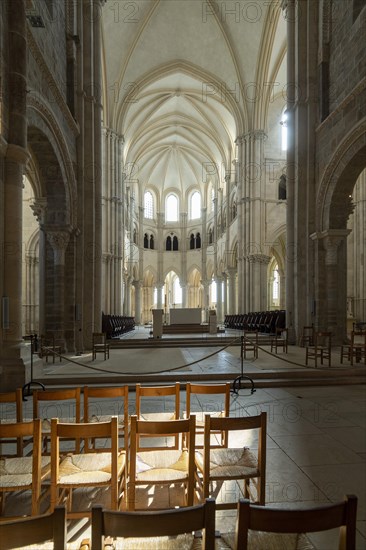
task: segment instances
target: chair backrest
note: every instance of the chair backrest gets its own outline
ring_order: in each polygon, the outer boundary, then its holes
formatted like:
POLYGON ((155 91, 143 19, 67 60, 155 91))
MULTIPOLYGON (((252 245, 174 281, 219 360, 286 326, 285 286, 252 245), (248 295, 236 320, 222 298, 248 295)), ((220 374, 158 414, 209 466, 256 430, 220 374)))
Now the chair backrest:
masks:
POLYGON ((283 339, 283 340, 287 341, 288 337, 288 329, 286 328, 276 327, 276 337, 279 338, 283 339))
MULTIPOLYGON (((12 439, 16 440, 24 438, 28 439, 32 438, 32 474, 30 479, 28 488, 32 488, 32 516, 39 512, 39 502, 41 494, 41 460, 42 456, 41 447, 41 423, 40 419, 36 419, 29 422, 21 422, 5 424, 0 424, 0 442, 4 439, 8 440, 12 439)), ((7 485, 5 490, 20 490, 18 484, 14 485, 7 485)), ((27 485, 23 480, 23 489, 27 489, 27 485)), ((19 458, 12 458, 11 460, 15 461, 19 458)), ((23 460, 20 456, 19 461, 23 460)))
MULTIPOLYGON (((128 422, 128 385, 116 387, 93 387, 85 386, 83 391, 84 403, 84 411, 83 422, 96 422, 108 420, 113 416, 123 417, 123 428, 124 446, 127 446, 128 422), (108 406, 105 402, 106 399, 110 400, 108 406)), ((84 443, 88 446, 88 440, 84 443)))
MULTIPOLYGON (((160 397, 175 396, 174 405, 173 409, 174 419, 180 419, 180 385, 181 384, 177 383, 173 385, 161 386, 141 386, 141 384, 136 384, 136 414, 140 419, 143 413, 141 401, 143 397, 160 397)), ((160 411, 163 412, 168 412, 166 411, 160 411)), ((164 399, 164 404, 166 402, 164 399)))
POLYGON ((53 513, 40 516, 9 521, 4 522, 0 522, 0 550, 8 550, 18 548, 24 546, 28 546, 46 542, 52 539, 54 550, 66 550, 66 515, 64 506, 57 506, 53 513))
POLYGON ((261 478, 261 490, 262 494, 257 496, 260 502, 264 502, 265 495, 266 463, 266 444, 267 422, 267 413, 262 411, 261 415, 244 417, 212 417, 209 415, 205 415, 204 440, 204 470, 210 472, 210 450, 214 448, 210 443, 211 439, 210 435, 212 431, 218 430, 227 431, 230 438, 230 432, 235 431, 253 430, 258 430, 258 446, 257 457, 259 474, 261 478))
POLYGON ((107 341, 107 336, 105 332, 93 332, 92 335, 92 341, 93 347, 95 344, 99 344, 106 345, 107 341))
MULTIPOLYGON (((18 387, 15 391, 3 393, 0 393, 0 423, 6 423, 23 422, 23 412, 22 389, 18 387)), ((12 453, 4 452, 2 447, 0 447, 0 454, 8 456, 12 456, 16 454, 16 456, 22 456, 23 452, 23 439, 19 437, 16 441, 16 452, 12 453)), ((3 439, 2 445, 7 443, 3 439)))
MULTIPOLYGON (((130 469, 130 480, 136 479, 137 463, 138 437, 141 435, 152 437, 164 437, 177 435, 178 437, 181 436, 188 452, 188 466, 189 476, 193 482, 195 467, 195 437, 196 419, 195 415, 191 415, 189 419, 182 420, 182 419, 177 420, 157 421, 139 420, 136 414, 131 416, 130 443, 130 455, 129 459, 130 469)), ((161 449, 159 446, 154 448, 149 448, 150 452, 161 449)), ((163 447, 162 450, 170 450, 166 447, 163 447)))
MULTIPOLYGON (((170 413, 170 419, 175 420, 180 418, 180 383, 175 383, 174 385, 160 386, 141 386, 141 384, 136 384, 136 414, 138 419, 144 419, 144 414, 142 402, 144 397, 148 399, 155 398, 160 399, 164 410, 159 410, 155 405, 153 416, 159 422, 159 413, 165 415, 170 413), (174 398, 173 402, 170 407, 167 407, 167 401, 165 398, 170 396, 174 398)), ((178 449, 178 440, 176 437, 174 447, 178 449)), ((150 419, 148 412, 145 419, 150 419)), ((139 435, 137 439, 139 446, 139 435)))
POLYGON ((81 391, 79 386, 78 388, 55 390, 34 390, 33 395, 33 418, 46 418, 51 419, 52 417, 65 418, 75 418, 75 421, 79 423, 81 418, 80 413, 80 397, 81 391), (40 405, 43 401, 42 412, 40 405), (54 401, 60 403, 50 403, 54 401), (46 412, 48 414, 40 414, 46 412), (43 409, 44 406, 45 411, 43 409))
POLYGON ((103 550, 103 536, 147 538, 165 536, 174 536, 204 529, 202 549, 207 550, 214 550, 215 546, 215 499, 209 498, 202 504, 195 506, 162 511, 132 512, 111 511, 103 510, 101 506, 92 506, 92 550, 103 550))
POLYGON ((357 345, 366 346, 366 330, 353 330, 351 333, 351 345, 357 345))
POLYGON ((218 384, 201 384, 187 383, 186 388, 186 413, 188 418, 191 412, 191 399, 192 395, 223 395, 224 399, 224 406, 222 407, 218 404, 216 398, 215 400, 203 405, 203 410, 208 413, 213 412, 218 412, 223 411, 225 416, 229 416, 230 412, 230 383, 218 384))
MULTIPOLYGON (((306 509, 281 509, 268 506, 260 506, 251 504, 249 500, 239 499, 236 531, 236 547, 244 550, 248 549, 248 531, 274 533, 304 533, 324 531, 340 527, 339 550, 355 550, 357 503, 357 497, 349 494, 344 501, 336 504, 329 504, 306 509)), ((252 541, 251 547, 257 547, 252 541)))
POLYGON ((315 347, 321 346, 331 349, 332 332, 326 331, 318 331, 314 333, 314 339, 315 347))

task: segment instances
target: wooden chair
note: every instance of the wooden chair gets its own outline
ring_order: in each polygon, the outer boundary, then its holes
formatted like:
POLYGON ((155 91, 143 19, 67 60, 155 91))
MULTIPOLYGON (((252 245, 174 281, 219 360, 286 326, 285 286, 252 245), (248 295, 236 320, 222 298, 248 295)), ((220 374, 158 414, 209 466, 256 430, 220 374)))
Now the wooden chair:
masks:
POLYGON ((61 346, 55 344, 55 337, 53 333, 46 333, 45 335, 41 335, 40 342, 40 348, 39 357, 41 358, 45 357, 48 364, 48 357, 52 357, 53 364, 55 362, 55 358, 58 357, 60 362, 63 360, 61 356, 62 350, 61 346))
POLYGON ((363 359, 366 365, 366 330, 356 331, 355 329, 351 334, 351 340, 350 344, 342 345, 341 348, 341 358, 340 362, 343 363, 343 358, 346 357, 350 362, 353 367, 354 357, 357 363, 363 359))
MULTIPOLYGON (((128 405, 128 385, 117 387, 93 387, 85 386, 83 391, 84 403, 84 422, 101 422, 110 421, 112 416, 117 416, 119 438, 123 438, 123 444, 118 447, 127 449, 128 443, 128 428, 129 424, 128 405), (108 404, 104 401, 109 400, 108 404)), ((85 442, 87 453, 91 450, 97 450, 94 442, 87 439, 85 442)))
POLYGON ((0 482, 1 515, 3 515, 5 507, 5 499, 8 493, 30 491, 32 495, 29 497, 31 501, 31 515, 36 515, 40 513, 40 505, 42 500, 45 495, 41 490, 42 482, 44 482, 49 475, 50 471, 50 457, 41 457, 41 421, 39 419, 29 422, 21 422, 10 424, 0 424, 0 440, 3 438, 17 440, 21 438, 32 438, 33 447, 32 452, 32 456, 21 457, 1 457, 0 482))
POLYGON ((314 346, 306 346, 306 357, 305 361, 307 366, 310 359, 315 361, 315 367, 319 366, 318 365, 318 358, 322 366, 325 360, 327 360, 330 367, 331 365, 331 346, 332 332, 326 332, 322 331, 314 333, 314 346))
MULTIPOLYGON (((185 417, 190 418, 192 404, 191 401, 193 395, 208 396, 215 396, 214 400, 211 401, 200 406, 201 411, 194 411, 196 418, 196 450, 199 446, 197 440, 197 436, 202 436, 204 433, 204 429, 205 415, 208 414, 215 417, 224 417, 230 415, 230 383, 218 384, 197 384, 187 383, 186 388, 186 408, 185 417), (216 396, 220 396, 224 399, 223 407, 216 396)), ((226 431, 219 431, 215 433, 220 436, 220 440, 216 445, 211 443, 211 448, 216 447, 227 447, 227 437, 228 435, 226 431)))
POLYGON ((248 331, 244 331, 243 335, 241 351, 243 359, 246 359, 247 352, 253 352, 253 357, 258 358, 258 330, 250 330, 248 331))
MULTIPOLYGON (((128 495, 128 510, 136 510, 136 486, 163 486, 184 485, 184 506, 193 506, 194 486, 194 476, 195 466, 194 462, 195 440, 195 416, 191 415, 189 419, 183 420, 154 421, 138 420, 138 416, 132 415, 131 422, 129 472, 128 495), (156 450, 138 451, 138 435, 168 437, 176 434, 186 434, 184 439, 186 446, 180 450, 173 448, 160 448, 156 450)), ((158 508, 169 508, 174 506, 164 504, 158 508)), ((147 505, 139 509, 148 508, 148 504, 147 505)))
MULTIPOLYGON (((136 415, 139 420, 160 421, 176 420, 180 418, 180 383, 173 384, 175 385, 159 386, 141 386, 141 384, 136 384, 136 415), (152 399, 155 401, 160 400, 160 407, 156 403, 154 406, 154 410, 161 408, 161 411, 155 412, 146 412, 146 403, 152 399), (167 397, 171 397, 174 399, 168 403, 167 397)), ((170 446, 170 448, 179 449, 179 435, 174 435, 174 446, 170 446)), ((137 439, 138 450, 150 448, 146 446, 141 448, 140 441, 140 434, 138 434, 137 439)), ((154 450, 167 448, 165 446, 157 447, 153 446, 154 450)))
POLYGON ((300 346, 302 347, 313 346, 314 344, 314 336, 315 332, 314 330, 314 326, 313 324, 310 326, 304 326, 302 332, 302 334, 300 340, 300 346))
POLYGON ((315 548, 304 534, 305 533, 324 531, 340 527, 339 543, 338 550, 354 550, 356 546, 356 529, 357 497, 349 494, 343 502, 304 509, 264 507, 253 505, 247 500, 241 499, 238 504, 238 510, 236 530, 236 548, 243 550, 254 548, 258 550, 264 550, 270 548, 284 548, 288 549, 307 548, 315 548))
POLYGON ((286 328, 276 328, 275 336, 271 338, 271 352, 274 350, 277 355, 279 349, 283 348, 282 349, 284 353, 288 353, 288 329, 286 328))
MULTIPOLYGON (((56 416, 60 422, 67 423, 81 423, 80 407, 81 393, 80 387, 76 388, 53 390, 34 390, 33 395, 33 418, 40 418, 42 421, 43 455, 48 453, 48 442, 50 441, 51 427, 51 419, 56 416)), ((74 449, 78 453, 80 449, 80 438, 74 442, 76 446, 74 449)))
MULTIPOLYGON (((215 499, 206 499, 205 503, 196 506, 162 511, 134 512, 117 512, 104 510, 99 506, 92 506, 92 550, 103 550, 103 537, 123 537, 129 548, 149 549, 161 547, 162 541, 160 537, 172 537, 169 543, 169 548, 178 550, 182 548, 193 547, 194 538, 193 532, 204 530, 202 543, 199 547, 203 550, 215 550, 215 499)), ((198 550, 198 546, 194 546, 198 550)))
POLYGON ((0 522, 0 550, 9 550, 44 543, 52 539, 54 550, 66 550, 67 547, 65 506, 55 507, 54 513, 33 517, 3 522, 0 522))
MULTIPOLYGON (((266 462, 266 413, 264 412, 257 416, 248 417, 214 418, 206 414, 204 433, 204 450, 196 450, 195 457, 197 472, 196 478, 197 484, 197 490, 203 499, 213 495, 210 486, 213 482, 217 482, 216 497, 225 481, 231 481, 244 480, 244 497, 250 497, 258 503, 265 504, 266 462), (258 450, 255 454, 246 447, 236 448, 212 448, 210 444, 211 430, 239 431, 258 430, 258 450), (256 487, 256 497, 252 492, 250 482, 256 487)), ((217 503, 217 509, 236 508, 236 502, 227 502, 217 503)))
POLYGON ((103 353, 104 355, 104 360, 109 359, 109 352, 110 350, 109 345, 107 342, 107 337, 106 333, 100 332, 93 332, 92 337, 92 360, 95 360, 96 358, 97 353, 103 353))
MULTIPOLYGON (((85 510, 73 509, 73 492, 79 489, 108 487, 110 491, 110 509, 115 510, 119 509, 126 487, 126 452, 118 450, 118 426, 116 417, 112 417, 110 422, 68 424, 59 422, 57 418, 53 418, 51 422, 51 512, 59 504, 67 504, 67 518, 91 517, 91 509, 85 510), (110 441, 110 446, 106 452, 69 453, 63 457, 60 453, 60 441, 63 437, 68 439, 105 438, 110 441)), ((98 498, 93 495, 93 502, 98 498)))
MULTIPOLYGON (((5 393, 0 393, 0 424, 14 423, 23 421, 23 412, 22 389, 20 387, 14 391, 5 393)), ((0 449, 1 456, 22 456, 23 452, 23 438, 19 438, 15 441, 12 437, 9 441, 2 439, 0 449), (16 450, 11 453, 11 447, 14 447, 16 442, 16 450)))

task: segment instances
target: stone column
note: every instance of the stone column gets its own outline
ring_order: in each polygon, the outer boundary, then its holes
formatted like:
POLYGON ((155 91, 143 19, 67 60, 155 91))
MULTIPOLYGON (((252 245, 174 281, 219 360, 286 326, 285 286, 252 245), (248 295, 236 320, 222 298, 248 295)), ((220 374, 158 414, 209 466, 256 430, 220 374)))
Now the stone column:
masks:
POLYGON ((287 201, 286 222, 286 322, 288 329, 288 339, 293 344, 296 340, 294 312, 295 305, 294 298, 294 276, 295 278, 294 261, 295 235, 294 228, 294 219, 295 213, 294 208, 295 164, 295 130, 294 126, 295 90, 295 6, 294 0, 282 0, 282 7, 285 12, 285 16, 287 23, 287 81, 289 85, 287 89, 287 152, 286 165, 286 195, 287 201))
POLYGON ((333 337, 332 339, 333 343, 341 344, 344 340, 346 336, 346 321, 347 299, 346 272, 346 252, 347 236, 350 230, 328 230, 322 235, 324 239, 325 253, 326 286, 327 316, 327 330, 332 332, 333 337))
POLYGON ((44 228, 47 210, 47 197, 37 197, 30 206, 39 224, 40 229, 39 234, 39 312, 38 314, 39 318, 38 325, 39 335, 44 334, 45 330, 45 267, 46 257, 45 259, 46 248, 44 228))
POLYGON ((95 174, 94 172, 95 184, 95 200, 94 204, 95 214, 95 229, 94 233, 95 243, 95 276, 93 292, 94 296, 94 324, 97 331, 101 331, 102 313, 102 82, 101 59, 102 54, 101 39, 101 23, 100 19, 102 10, 105 0, 94 0, 93 23, 93 78, 94 94, 93 111, 94 156, 95 174))
POLYGON ((223 273, 223 321, 225 317, 226 316, 228 312, 228 277, 226 273, 223 273))
POLYGON ((235 268, 228 268, 227 272, 228 288, 228 311, 227 313, 232 315, 236 313, 237 312, 236 307, 236 289, 235 287, 237 271, 235 268))
POLYGON ((126 301, 125 299, 126 307, 126 311, 125 315, 127 316, 131 316, 131 289, 132 277, 128 276, 126 276, 126 287, 125 291, 126 301))
POLYGON ((53 315, 53 328, 57 344, 62 346, 62 349, 66 349, 65 328, 64 324, 65 310, 65 253, 70 237, 70 231, 66 230, 59 230, 47 229, 46 232, 47 239, 51 246, 53 251, 54 261, 54 275, 53 280, 54 302, 52 307, 53 315))
POLYGON ((202 280, 201 283, 203 287, 203 300, 204 318, 204 322, 208 323, 209 309, 209 287, 211 283, 210 281, 206 280, 202 280))
POLYGON ((29 379, 21 357, 22 325, 22 197, 24 166, 28 160, 27 145, 26 95, 27 61, 26 26, 25 4, 24 0, 8 0, 5 12, 8 17, 8 32, 7 36, 8 44, 8 72, 5 76, 4 86, 7 86, 8 98, 8 127, 7 144, 0 148, 5 153, 4 164, 4 184, 0 207, 3 221, 0 246, 2 253, 1 261, 3 273, 0 279, 2 290, 2 297, 8 304, 8 319, 3 319, 0 334, 0 356, 1 384, 0 391, 11 391, 24 384, 29 379))
POLYGON ((184 308, 188 307, 188 298, 187 289, 188 285, 186 284, 180 284, 182 291, 182 307, 184 308))
POLYGON ((263 254, 248 254, 245 259, 249 266, 250 273, 251 287, 250 301, 249 302, 250 311, 263 311, 267 309, 267 268, 270 261, 270 257, 263 254))
POLYGON ((238 148, 238 161, 236 165, 237 171, 237 218, 237 236, 238 240, 237 251, 237 276, 238 282, 237 297, 237 307, 238 313, 244 313, 247 311, 245 301, 245 295, 244 291, 246 282, 245 277, 243 256, 244 254, 244 222, 245 200, 245 181, 243 175, 243 167, 245 164, 245 150, 243 136, 238 136, 235 142, 238 148))
POLYGON ((142 282, 138 280, 133 282, 133 284, 135 288, 135 321, 137 325, 141 324, 141 294, 142 282))
POLYGON ((157 309, 163 309, 163 290, 164 286, 163 283, 158 283, 156 284, 157 290, 157 309))

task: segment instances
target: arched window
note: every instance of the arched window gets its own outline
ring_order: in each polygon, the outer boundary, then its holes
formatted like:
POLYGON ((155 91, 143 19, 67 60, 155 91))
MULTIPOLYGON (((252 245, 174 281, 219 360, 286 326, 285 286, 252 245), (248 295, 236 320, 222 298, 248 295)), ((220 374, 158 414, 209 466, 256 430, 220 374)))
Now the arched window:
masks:
POLYGON ((278 193, 278 199, 281 200, 286 200, 286 177, 285 175, 281 175, 279 180, 278 193))
POLYGON ((277 264, 274 268, 273 273, 273 281, 272 294, 272 298, 274 303, 278 302, 279 298, 279 277, 278 266, 277 264))
POLYGON ((166 203, 166 216, 165 214, 166 221, 171 221, 173 222, 178 221, 178 199, 175 195, 171 194, 167 196, 166 203))
POLYGON ((281 122, 280 120, 281 128, 281 147, 282 151, 286 151, 287 149, 287 118, 288 120, 286 108, 282 113, 281 122))
POLYGON ((201 216, 201 197, 200 193, 196 191, 191 196, 190 206, 191 214, 191 219, 199 219, 201 216))
POLYGON ((144 217, 150 219, 154 218, 153 217, 153 196, 151 192, 150 191, 146 191, 144 195, 144 217))
POLYGON ((191 250, 195 248, 195 241, 194 234, 191 234, 190 237, 190 248, 191 250))
POLYGON ((196 247, 197 249, 201 248, 201 238, 200 233, 197 233, 196 236, 196 247))
POLYGON ((172 249, 172 240, 170 236, 168 236, 166 240, 166 249, 167 251, 171 251, 172 249))
POLYGON ((178 250, 178 240, 177 236, 174 236, 173 239, 173 250, 176 251, 178 250))
POLYGON ((149 246, 148 236, 145 232, 144 237, 144 248, 148 248, 149 246))
POLYGON ((152 235, 150 235, 150 249, 154 249, 154 236, 152 235))

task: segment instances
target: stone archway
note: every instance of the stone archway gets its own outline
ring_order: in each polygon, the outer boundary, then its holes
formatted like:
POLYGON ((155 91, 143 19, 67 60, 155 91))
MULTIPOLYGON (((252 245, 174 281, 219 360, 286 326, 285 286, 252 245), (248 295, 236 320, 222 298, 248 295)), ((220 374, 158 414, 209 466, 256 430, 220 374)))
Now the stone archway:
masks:
POLYGON ((52 332, 63 349, 75 349, 75 279, 74 272, 75 250, 75 234, 74 230, 76 204, 75 193, 76 187, 72 163, 70 159, 61 133, 52 115, 46 109, 40 110, 39 105, 30 105, 28 111, 28 147, 33 161, 31 169, 36 171, 35 177, 39 182, 32 207, 40 226, 39 251, 39 329, 40 333, 52 332), (66 283, 68 290, 65 294, 66 283))
POLYGON ((346 337, 347 328, 346 324, 347 314, 347 237, 350 231, 347 227, 348 218, 353 210, 352 195, 353 189, 360 174, 366 166, 366 129, 365 124, 361 124, 344 139, 335 152, 324 173, 319 189, 317 200, 317 231, 311 236, 315 245, 315 301, 316 305, 315 320, 317 328, 326 329, 332 332, 334 343, 341 343, 346 337))

